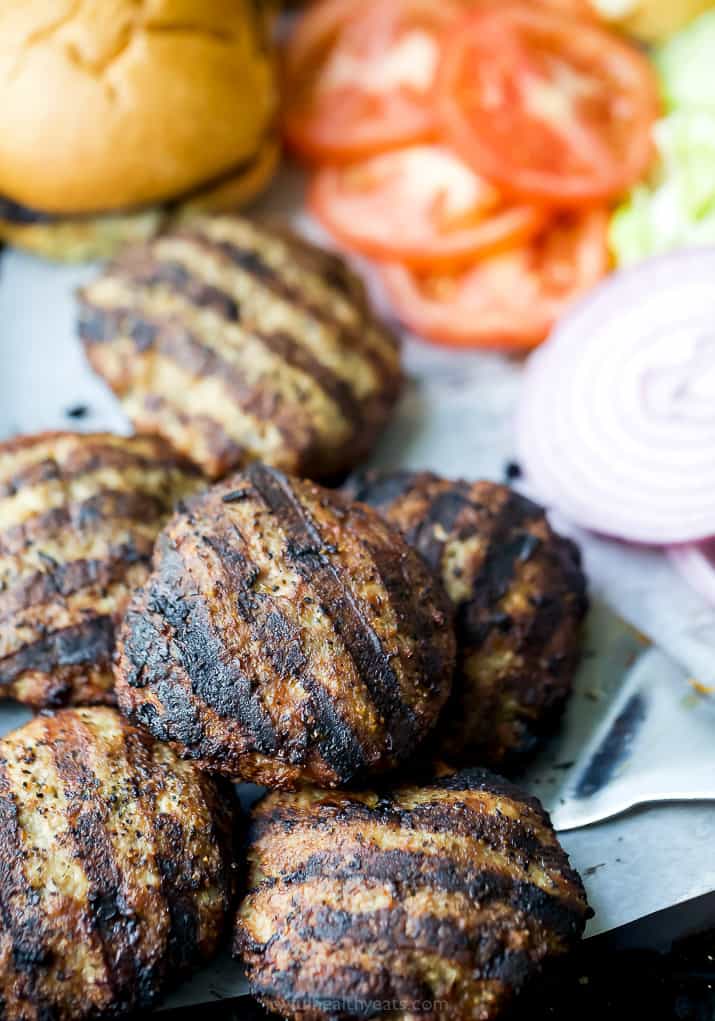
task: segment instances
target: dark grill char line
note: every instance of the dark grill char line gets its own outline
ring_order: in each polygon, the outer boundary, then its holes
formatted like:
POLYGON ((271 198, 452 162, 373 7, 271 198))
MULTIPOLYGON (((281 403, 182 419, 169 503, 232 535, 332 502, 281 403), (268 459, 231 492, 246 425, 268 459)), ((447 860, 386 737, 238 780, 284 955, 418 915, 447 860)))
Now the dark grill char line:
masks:
MULTIPOLYGON (((94 795, 99 782, 88 764, 81 748, 92 739, 84 729, 75 728, 74 720, 69 720, 64 740, 51 747, 58 776, 69 802, 71 815, 69 830, 76 856, 88 880, 87 902, 92 918, 92 926, 99 939, 106 972, 113 997, 124 995, 136 984, 140 966, 133 949, 136 922, 122 895, 122 877, 104 821, 105 812, 94 795)), ((119 1001, 126 1010, 131 1009, 132 1003, 119 1001)), ((46 737, 49 743, 53 738, 49 728, 46 737)))
MULTIPOLYGON (((310 717, 305 721, 308 726, 313 722, 317 729, 319 754, 342 783, 367 765, 359 738, 345 720, 340 717, 327 691, 309 668, 308 660, 303 650, 299 629, 266 598, 253 593, 253 584, 260 573, 258 567, 226 541, 207 539, 222 563, 230 584, 237 593, 236 606, 241 618, 250 629, 251 637, 262 649, 278 677, 293 676, 308 694, 310 717)), ((271 726, 267 741, 255 745, 264 754, 274 754, 281 748, 293 763, 304 762, 306 747, 303 741, 293 750, 287 747, 271 726)), ((255 477, 256 469, 252 469, 251 478, 255 477)))
POLYGON ((0 624, 12 616, 33 606, 54 602, 59 597, 69 596, 88 588, 98 586, 103 589, 125 577, 128 565, 150 562, 154 543, 143 538, 116 546, 109 545, 104 559, 85 559, 52 566, 48 571, 36 571, 5 592, 0 591, 0 624))
POLYGON ((287 554, 295 569, 310 586, 321 605, 339 625, 339 633, 386 726, 395 736, 395 751, 404 753, 416 740, 416 722, 411 708, 401 700, 399 682, 377 635, 354 598, 348 581, 322 553, 325 545, 318 530, 285 478, 278 473, 262 465, 254 465, 248 472, 249 479, 272 514, 279 518, 287 539, 287 554))
POLYGON ((52 632, 46 637, 25 646, 20 650, 0 661, 0 687, 11 685, 27 672, 51 675, 56 668, 97 665, 102 666, 111 662, 115 644, 113 620, 106 616, 96 616, 82 624, 52 632))
POLYGON ((427 788, 396 788, 381 794, 330 793, 306 789, 295 795, 271 793, 254 807, 248 847, 251 869, 247 893, 237 915, 233 949, 244 959, 252 991, 266 1007, 298 1021, 362 1017, 367 1004, 375 1002, 436 1003, 424 1016, 432 1021, 442 1016, 489 1021, 500 1017, 549 960, 567 953, 578 940, 590 914, 580 879, 570 866, 539 803, 485 770, 470 770, 435 782, 427 788), (502 843, 514 852, 502 865, 490 857, 492 827, 502 834, 502 843), (432 844, 433 833, 449 834, 449 849, 432 844), (522 878, 529 862, 529 879, 522 878))
POLYGON ((225 775, 285 786, 310 776, 330 786, 346 784, 363 772, 402 761, 425 736, 448 692, 453 645, 446 599, 420 561, 376 515, 350 506, 333 494, 256 463, 187 505, 158 540, 152 576, 127 611, 120 644, 118 693, 123 711, 163 740, 173 741, 183 754, 225 775), (395 637, 385 646, 374 625, 389 612, 410 646, 404 655, 395 637), (359 593, 360 577, 353 577, 353 546, 373 587, 374 606, 359 593), (291 599, 272 595, 267 572, 283 580, 291 599), (302 614, 312 604, 319 613, 320 628, 304 628, 302 614), (331 545, 326 532, 345 535, 345 551, 331 545))
POLYGON ((500 873, 467 867, 457 867, 447 856, 428 855, 398 850, 390 851, 375 851, 364 847, 352 858, 338 852, 325 851, 313 854, 296 870, 267 881, 267 885, 297 886, 328 875, 333 880, 359 879, 367 884, 370 880, 391 885, 400 899, 426 887, 442 892, 461 894, 471 901, 486 905, 493 901, 507 902, 517 911, 527 914, 536 913, 558 935, 568 939, 577 935, 578 921, 570 907, 557 897, 526 881, 512 881, 500 873))
POLYGON ((133 587, 149 573, 154 538, 178 499, 202 484, 198 471, 159 440, 143 437, 125 439, 102 434, 46 433, 0 444, 0 511, 8 514, 6 526, 0 529, 0 693, 38 707, 113 701, 112 659, 115 646, 115 628, 133 587), (15 505, 31 492, 35 507, 13 518, 15 505), (73 493, 71 488, 84 485, 84 492, 73 493))
POLYGON ((180 764, 167 753, 156 754, 151 740, 126 724, 112 709, 88 710, 64 710, 54 717, 38 718, 0 743, 0 849, 5 867, 0 871, 0 944, 12 952, 0 955, 0 993, 5 1021, 66 1021, 117 1016, 151 1007, 175 973, 191 969, 217 949, 233 892, 232 864, 233 792, 180 764), (59 848, 86 877, 87 887, 47 885, 45 874, 59 848), (43 816, 55 843, 37 846, 26 828, 37 814, 43 816), (175 784, 179 795, 174 809, 160 811, 158 798, 175 784), (49 764, 35 779, 20 782, 40 752, 49 764), (137 842, 139 826, 147 828, 149 843, 137 842), (153 878, 134 880, 133 868, 153 878), (125 840, 133 865, 126 857, 119 840, 125 840), (133 820, 139 804, 141 824, 133 820), (9 762, 18 776, 10 779, 9 762), (92 756, 100 766, 95 773, 92 756))
POLYGON ((106 518, 114 518, 125 527, 131 521, 145 521, 160 518, 165 512, 165 503, 159 498, 147 493, 138 492, 128 493, 110 490, 105 490, 96 496, 65 506, 55 507, 46 512, 35 515, 21 525, 17 525, 0 532, 0 557, 18 555, 29 546, 60 538, 66 529, 72 528, 81 532, 106 518))
POLYGON ((178 227, 116 259, 101 277, 82 291, 78 327, 93 368, 105 377, 120 398, 129 401, 139 431, 159 431, 215 479, 249 461, 274 458, 277 466, 304 476, 335 477, 361 460, 373 445, 399 393, 401 382, 396 340, 372 319, 361 286, 333 256, 294 240, 234 218, 197 218, 191 227, 178 227), (192 405, 190 387, 180 394, 153 377, 152 368, 160 359, 196 380, 211 380, 254 424, 240 422, 218 407, 208 413, 200 404, 192 405), (266 370, 254 383, 247 382, 232 329, 258 343, 264 353, 266 370), (347 379, 334 369, 329 354, 359 360, 372 379, 362 390, 356 378, 347 379), (284 308, 285 328, 261 328, 273 302, 284 308), (284 442, 276 452, 259 433, 266 422, 280 428, 284 442), (211 344, 203 337, 204 325, 189 314, 195 309, 211 311, 217 318, 211 327, 211 344), (323 331, 325 356, 315 353, 305 337, 313 328, 323 331), (182 244, 193 258, 188 265, 161 245, 182 244), (241 287, 218 279, 221 273, 241 273, 241 287), (310 403, 319 397, 330 402, 320 416, 310 403), (353 311, 349 322, 335 306, 347 302, 353 311), (315 285, 323 291, 317 298, 307 292, 315 285), (326 419, 334 407, 335 425, 326 419))
MULTIPOLYGON (((270 421, 279 411, 275 394, 246 385, 239 369, 212 349, 204 345, 200 336, 174 319, 163 320, 157 315, 131 309, 92 309, 79 318, 78 328, 81 339, 88 343, 108 343, 123 337, 131 338, 138 353, 152 349, 170 359, 182 368, 197 376, 213 376, 223 381, 227 391, 243 410, 270 421)), ((285 332, 268 333, 259 331, 254 327, 250 332, 262 345, 282 362, 312 378, 333 402, 347 421, 361 424, 363 417, 363 406, 346 382, 334 375, 305 348, 285 332)), ((229 323, 240 324, 239 307, 233 298, 214 287, 191 280, 191 286, 183 287, 158 273, 148 281, 154 286, 162 285, 175 294, 184 295, 197 305, 211 310, 229 323)), ((287 413, 284 428, 286 442, 290 442, 292 416, 287 413)))
POLYGON ((481 763, 515 772, 553 729, 563 709, 579 658, 581 624, 587 609, 586 586, 576 545, 551 531, 542 508, 504 486, 486 482, 447 481, 429 473, 400 472, 389 473, 367 472, 350 479, 344 488, 349 496, 372 505, 397 526, 445 582, 448 591, 455 577, 472 591, 455 597, 459 658, 452 698, 433 743, 435 757, 457 764, 481 763), (481 542, 481 553, 470 552, 469 545, 477 537, 481 542))

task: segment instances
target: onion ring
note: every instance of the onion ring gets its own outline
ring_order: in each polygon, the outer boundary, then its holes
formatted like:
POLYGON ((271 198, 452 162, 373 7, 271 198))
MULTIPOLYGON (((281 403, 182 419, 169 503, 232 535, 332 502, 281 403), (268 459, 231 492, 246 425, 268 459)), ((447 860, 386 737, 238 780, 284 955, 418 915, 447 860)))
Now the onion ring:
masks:
POLYGON ((715 248, 679 252, 643 263, 602 282, 559 323, 549 340, 528 362, 518 420, 519 457, 538 496, 580 525, 601 533, 632 541, 667 545, 693 542, 715 535, 715 248))
POLYGON ((669 557, 674 565, 688 583, 708 601, 715 606, 715 537, 700 544, 671 547, 668 551, 669 557))

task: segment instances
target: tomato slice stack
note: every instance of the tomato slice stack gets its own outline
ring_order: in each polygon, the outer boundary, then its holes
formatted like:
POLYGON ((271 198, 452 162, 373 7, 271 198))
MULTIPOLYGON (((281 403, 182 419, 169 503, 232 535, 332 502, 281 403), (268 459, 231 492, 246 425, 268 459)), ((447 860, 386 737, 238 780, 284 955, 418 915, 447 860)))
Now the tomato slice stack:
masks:
POLYGON ((656 78, 645 56, 599 24, 587 13, 587 0, 505 0, 318 0, 302 18, 286 50, 284 131, 290 147, 316 167, 310 193, 311 210, 343 246, 376 260, 397 313, 417 334, 451 345, 525 350, 542 341, 564 309, 607 272, 607 208, 648 171, 653 155, 651 129, 659 111, 656 78))

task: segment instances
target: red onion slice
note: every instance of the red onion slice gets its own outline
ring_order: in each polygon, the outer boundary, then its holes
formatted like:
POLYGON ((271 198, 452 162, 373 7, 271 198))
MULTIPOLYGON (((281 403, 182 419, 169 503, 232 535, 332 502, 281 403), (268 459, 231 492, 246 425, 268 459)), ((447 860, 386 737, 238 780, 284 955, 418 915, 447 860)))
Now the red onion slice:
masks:
POLYGON ((690 585, 711 603, 715 606, 715 537, 703 543, 696 545, 675 546, 668 549, 668 555, 675 566, 690 585))
POLYGON ((675 253, 640 265, 607 279, 561 321, 547 343, 529 358, 518 422, 519 456, 537 495, 582 526, 631 541, 661 544, 689 543, 715 534, 715 248, 675 253))

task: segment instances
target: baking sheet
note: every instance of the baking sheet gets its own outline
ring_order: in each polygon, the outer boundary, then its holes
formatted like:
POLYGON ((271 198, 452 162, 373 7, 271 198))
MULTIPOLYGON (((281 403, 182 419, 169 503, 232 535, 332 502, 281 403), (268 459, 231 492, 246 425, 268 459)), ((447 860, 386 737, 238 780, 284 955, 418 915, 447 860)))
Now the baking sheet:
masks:
MULTIPOLYGON (((5 252, 0 259, 0 437, 43 429, 70 428, 127 431, 128 423, 106 387, 89 372, 73 333, 74 289, 95 272, 94 267, 58 267, 17 252, 5 252)), ((405 356, 409 382, 397 415, 374 458, 376 465, 429 468, 447 475, 504 479, 505 466, 514 456, 512 422, 521 380, 520 364, 495 355, 448 352, 406 339, 405 356)), ((614 928, 644 915, 715 889, 715 807, 711 804, 677 804, 640 809, 588 829, 564 834, 563 842, 584 879, 596 915, 588 927, 589 935, 614 928)), ((580 534, 593 591, 662 645, 684 668, 673 667, 685 692, 690 675, 710 682, 715 670, 715 614, 685 586, 662 556, 651 550, 636 550, 580 534)), ((586 660, 569 713, 585 733, 597 722, 627 665, 609 645, 621 642, 622 631, 608 612, 598 607, 591 618, 589 646, 595 654, 586 660), (596 701, 585 692, 601 692, 596 701)), ((170 998, 171 1006, 200 1002, 245 991, 235 965, 227 961, 217 963, 170 998)), ((548 755, 529 774, 529 786, 548 802, 557 789, 558 773, 548 755)), ((16 725, 28 715, 15 706, 0 706, 0 733, 16 725)))

